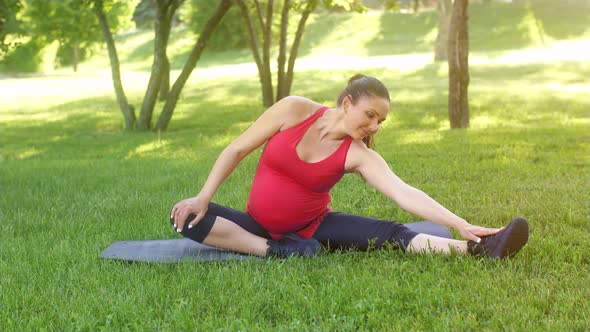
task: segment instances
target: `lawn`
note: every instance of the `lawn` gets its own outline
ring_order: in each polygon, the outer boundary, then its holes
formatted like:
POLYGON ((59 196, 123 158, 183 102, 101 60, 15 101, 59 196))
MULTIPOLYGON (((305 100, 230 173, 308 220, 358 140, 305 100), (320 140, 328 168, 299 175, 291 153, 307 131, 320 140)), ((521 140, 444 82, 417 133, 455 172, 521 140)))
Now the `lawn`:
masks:
MULTIPOLYGON (((83 73, 0 80, 0 330, 347 330, 590 330, 590 60, 574 50, 589 46, 588 17, 579 15, 558 23, 550 14, 551 1, 536 11, 544 17, 545 46, 533 30, 512 35, 508 29, 531 18, 525 4, 473 4, 470 98, 471 126, 468 130, 450 130, 446 113, 446 64, 426 62, 407 69, 391 66, 365 68, 362 72, 379 77, 390 88, 394 108, 377 137, 377 149, 398 176, 474 224, 500 228, 516 215, 528 217, 531 229, 529 244, 512 260, 490 260, 459 256, 409 255, 393 250, 323 254, 312 259, 264 260, 199 264, 131 264, 99 260, 98 255, 114 241, 177 238, 167 223, 170 204, 198 192, 219 152, 262 113, 257 76, 250 71, 211 78, 198 71, 214 74, 222 69, 215 66, 229 54, 209 54, 187 84, 167 133, 132 133, 122 131, 123 121, 112 92, 109 74, 96 74, 105 60, 99 56, 82 66, 83 73), (569 45, 571 52, 550 52, 569 45), (484 20, 485 12, 500 18, 484 20), (485 31, 498 32, 486 38, 485 31)), ((434 24, 426 19, 428 12, 415 16, 403 16, 410 34, 425 36, 412 51, 416 38, 400 39, 390 53, 375 23, 375 17, 340 14, 343 20, 357 23, 339 25, 322 41, 307 40, 302 52, 308 62, 327 54, 331 44, 342 53, 347 47, 338 37, 367 28, 366 44, 349 48, 355 56, 422 59, 434 24)), ((417 221, 355 176, 347 176, 333 191, 333 209, 403 222, 417 221)), ((298 70, 292 92, 332 106, 346 79, 356 72, 345 68, 298 70)), ((214 197, 215 202, 243 210, 260 150, 247 157, 214 197)), ((147 82, 145 72, 127 73, 125 84, 132 103, 138 104, 147 82)), ((128 69, 142 71, 144 61, 130 62, 128 69)), ((247 52, 241 61, 250 61, 247 52)))

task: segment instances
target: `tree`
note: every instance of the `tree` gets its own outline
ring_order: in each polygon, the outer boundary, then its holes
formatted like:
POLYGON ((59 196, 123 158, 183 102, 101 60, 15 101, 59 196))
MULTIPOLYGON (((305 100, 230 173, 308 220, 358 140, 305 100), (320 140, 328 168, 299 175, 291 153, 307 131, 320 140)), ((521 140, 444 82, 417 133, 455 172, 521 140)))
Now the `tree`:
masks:
POLYGON ((33 35, 43 36, 48 43, 55 41, 59 42, 58 58, 63 63, 71 63, 75 72, 77 71, 77 67, 80 60, 80 55, 85 53, 85 49, 92 44, 100 41, 100 35, 94 20, 88 18, 92 14, 81 0, 55 1, 33 0, 29 0, 27 15, 31 18, 30 25, 33 35))
POLYGON ((4 58, 4 55, 8 53, 12 48, 16 46, 14 43, 7 41, 7 37, 12 34, 19 34, 21 29, 19 20, 17 18, 17 14, 22 8, 22 3, 18 0, 4 0, 0 2, 0 62, 2 62, 4 58))
POLYGON ((99 22, 103 35, 103 37, 107 45, 108 52, 111 65, 111 71, 114 88, 116 96, 120 109, 123 114, 125 121, 125 127, 128 131, 134 127, 136 119, 134 108, 128 104, 127 98, 124 92, 120 72, 120 66, 115 44, 108 23, 107 18, 104 12, 104 0, 93 0, 94 8, 94 12, 99 22))
POLYGON ((138 129, 143 130, 149 130, 152 126, 151 122, 153 111, 158 95, 162 93, 167 95, 168 91, 169 75, 169 61, 167 55, 167 48, 171 27, 172 19, 176 10, 177 10, 183 0, 161 0, 156 2, 156 18, 155 25, 154 54, 151 72, 146 92, 143 101, 137 125, 138 129))
POLYGON ((468 53, 468 0, 455 0, 449 29, 448 52, 449 88, 448 111, 451 128, 467 128, 469 124, 468 88, 469 82, 468 53))
MULTIPOLYGON (((154 58, 151 74, 138 122, 134 124, 135 116, 132 107, 128 105, 124 94, 119 72, 119 63, 111 31, 108 28, 108 24, 101 13, 103 0, 93 0, 95 12, 103 28, 104 37, 109 51, 113 81, 119 104, 126 121, 126 129, 135 127, 140 130, 151 130, 151 120, 157 97, 162 86, 162 77, 169 74, 169 67, 166 50, 171 27, 171 19, 182 0, 161 1, 157 2, 158 9, 155 25, 154 58)), ((169 92, 166 87, 166 102, 157 123, 155 130, 166 130, 181 92, 188 78, 194 69, 207 43, 216 27, 232 4, 232 0, 221 0, 216 11, 206 23, 185 64, 182 71, 169 92)))
MULTIPOLYGON (((307 19, 320 3, 320 0, 299 1, 289 0, 284 0, 281 9, 281 16, 279 26, 280 31, 278 45, 279 51, 277 61, 277 86, 276 95, 273 89, 270 53, 271 53, 274 6, 274 0, 267 0, 265 9, 259 0, 250 1, 242 0, 235 0, 241 10, 244 21, 250 40, 250 47, 258 70, 262 93, 263 105, 268 108, 275 102, 290 94, 293 78, 294 67, 300 43, 304 32, 307 19), (299 19, 293 41, 289 51, 287 44, 287 37, 290 13, 298 13, 299 19), (257 31, 261 31, 261 37, 259 37, 257 31), (249 8, 251 4, 255 8, 249 8)), ((363 11, 365 9, 358 0, 323 0, 323 5, 327 8, 341 7, 347 10, 363 11)))
MULTIPOLYGON (((255 15, 255 22, 251 15, 249 7, 245 0, 237 0, 237 3, 241 10, 242 14, 250 40, 250 47, 252 51, 253 57, 258 69, 262 91, 263 105, 267 107, 271 106, 275 101, 274 95, 270 62, 270 54, 272 33, 274 0, 268 0, 266 7, 266 13, 264 13, 261 5, 258 0, 254 0, 254 4, 256 8, 255 15), (260 30, 262 33, 262 39, 257 35, 255 24, 259 24, 260 30)), ((289 0, 284 0, 280 25, 279 55, 277 62, 279 75, 277 85, 277 100, 288 93, 292 80, 294 64, 299 44, 304 30, 305 24, 310 13, 314 10, 317 5, 318 1, 314 0, 308 1, 301 14, 295 38, 291 47, 289 62, 290 65, 285 72, 286 54, 287 48, 286 43, 286 39, 289 17, 289 13, 292 9, 294 4, 289 0)))
POLYGON ((437 0, 436 5, 438 17, 438 29, 437 36, 435 41, 434 54, 435 52, 434 59, 436 61, 442 61, 447 60, 447 51, 449 32, 448 33, 450 21, 452 6, 452 0, 437 0))
POLYGON ((180 74, 176 80, 169 93, 160 116, 156 125, 156 130, 166 130, 169 122, 171 118, 181 92, 190 75, 194 69, 214 31, 232 4, 232 0, 221 0, 217 8, 216 12, 212 15, 203 28, 196 43, 195 44, 180 74))
MULTIPOLYGON (((36 38, 43 38, 43 43, 47 44, 57 41, 59 45, 57 57, 63 64, 72 64, 73 70, 77 71, 79 61, 88 54, 91 48, 102 41, 101 29, 94 17, 95 15, 89 0, 65 0, 61 1, 27 0, 25 14, 27 20, 28 34, 36 38)), ((126 15, 128 9, 127 2, 120 1, 112 4, 108 13, 111 28, 115 30, 127 24, 120 18, 126 15)))

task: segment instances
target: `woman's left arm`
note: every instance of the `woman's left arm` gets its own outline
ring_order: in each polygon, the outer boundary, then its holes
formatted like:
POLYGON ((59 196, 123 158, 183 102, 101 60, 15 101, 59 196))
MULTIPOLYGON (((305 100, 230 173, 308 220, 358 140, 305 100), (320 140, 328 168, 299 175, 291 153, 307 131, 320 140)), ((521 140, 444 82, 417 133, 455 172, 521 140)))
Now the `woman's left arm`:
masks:
POLYGON ((495 229, 476 226, 470 224, 444 207, 422 191, 407 184, 394 174, 385 161, 378 153, 372 150, 360 148, 356 152, 354 170, 362 175, 366 181, 379 191, 398 204, 404 210, 425 219, 457 230, 463 238, 479 242, 479 237, 490 235, 497 233, 500 229, 495 229))

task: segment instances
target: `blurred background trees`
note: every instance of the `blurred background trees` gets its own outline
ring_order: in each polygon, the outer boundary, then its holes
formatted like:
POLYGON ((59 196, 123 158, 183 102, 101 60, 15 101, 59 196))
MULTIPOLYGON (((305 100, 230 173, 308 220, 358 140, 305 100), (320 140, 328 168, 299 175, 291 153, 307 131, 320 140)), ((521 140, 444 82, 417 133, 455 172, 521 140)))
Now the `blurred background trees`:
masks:
MULTIPOLYGON (((0 23, 2 54, 7 54, 6 68, 16 71, 34 72, 39 70, 42 51, 52 47, 48 52, 54 52, 54 66, 70 66, 77 72, 79 62, 85 59, 104 42, 108 50, 115 93, 127 129, 152 130, 165 130, 172 116, 181 91, 206 46, 213 51, 222 51, 249 47, 258 70, 262 96, 262 104, 268 107, 278 100, 290 94, 298 51, 308 18, 317 10, 324 16, 332 12, 379 10, 410 11, 416 13, 422 8, 438 8, 439 17, 439 35, 435 44, 435 59, 446 59, 446 29, 449 24, 451 0, 308 0, 233 0, 221 1, 221 7, 213 6, 209 0, 138 0, 134 1, 106 0, 5 0, 0 7, 1 18, 0 23), (132 21, 137 29, 153 29, 154 34, 151 72, 137 118, 134 106, 128 103, 120 73, 120 65, 113 37, 115 32, 132 27, 132 21), (185 23, 198 38, 188 59, 175 85, 170 89, 170 61, 166 52, 172 28, 181 22, 185 23), (152 117, 158 100, 165 102, 157 124, 152 126, 152 117), (272 55, 276 56, 276 78, 273 74, 272 55), (7 35, 14 35, 12 39, 19 42, 7 42, 7 35)), ((450 73, 457 69, 449 67, 450 73)))
POLYGON ((22 31, 21 22, 18 20, 17 15, 23 4, 18 0, 4 0, 0 2, 0 59, 3 60, 5 55, 11 51, 16 45, 14 42, 7 41, 7 35, 19 35, 22 31))
MULTIPOLYGON (((184 0, 162 0, 148 3, 144 1, 140 2, 133 14, 138 24, 137 17, 148 18, 153 17, 153 26, 155 34, 153 52, 153 62, 146 92, 143 99, 137 123, 134 108, 127 101, 120 75, 119 62, 116 49, 105 13, 103 0, 93 0, 94 10, 102 29, 104 38, 108 48, 113 82, 118 102, 125 119, 125 128, 129 130, 136 128, 143 131, 152 129, 152 118, 157 99, 165 102, 155 129, 160 130, 166 130, 183 87, 192 71, 195 67, 210 37, 231 5, 231 0, 221 0, 215 11, 201 27, 197 40, 179 76, 170 91, 170 64, 167 54, 168 43, 172 27, 177 21, 177 11, 184 0), (155 15, 149 13, 155 10, 155 15)), ((139 25, 145 25, 146 21, 139 20, 139 25)))
MULTIPOLYGON (((425 38, 431 45, 435 61, 449 61, 449 89, 456 87, 460 80, 465 97, 469 82, 468 65, 469 39, 467 9, 464 15, 457 15, 452 25, 453 0, 226 0, 222 1, 200 0, 100 0, 104 23, 96 13, 95 0, 1 0, 0 5, 0 73, 35 73, 49 71, 55 68, 71 68, 75 73, 80 62, 87 59, 107 45, 116 95, 128 129, 153 130, 166 130, 183 87, 204 51, 222 54, 240 54, 239 62, 247 61, 243 56, 248 48, 258 69, 262 104, 268 106, 290 93, 290 88, 294 79, 299 47, 304 36, 321 42, 323 36, 318 36, 316 31, 305 31, 309 20, 315 25, 319 20, 329 20, 330 14, 350 12, 370 13, 381 20, 395 18, 403 21, 405 15, 416 15, 420 22, 433 28, 425 38), (153 38, 149 44, 151 52, 141 51, 143 55, 149 53, 150 77, 140 101, 134 101, 140 114, 135 118, 135 107, 127 103, 114 42, 142 30, 152 30, 153 38), (170 61, 167 49, 170 36, 179 31, 193 48, 170 61), (171 66, 182 71, 171 87, 170 75, 171 66), (158 121, 152 125, 152 117, 159 102, 163 103, 158 121), (395 11, 404 15, 386 15, 385 11, 395 11), (449 42, 453 42, 453 53, 449 54, 449 42), (217 5, 224 4, 222 13, 217 5), (461 28, 449 31, 452 26, 461 28)), ((526 10, 526 16, 520 24, 511 28, 533 35, 545 45, 546 39, 559 38, 582 32, 567 30, 555 22, 559 17, 557 8, 566 8, 568 18, 585 21, 579 18, 587 14, 589 7, 581 0, 568 0, 568 6, 546 0, 513 0, 508 6, 526 10)), ((400 52, 384 49, 389 45, 395 50, 395 38, 416 38, 403 25, 399 31, 390 31, 378 37, 379 50, 375 55, 389 55, 400 52)), ((505 25, 498 24, 499 28, 488 31, 479 31, 474 44, 483 45, 482 38, 505 34, 508 38, 494 38, 510 45, 519 42, 522 34, 507 33, 505 25)), ((466 97, 460 102, 452 102, 458 94, 449 90, 449 114, 460 114, 451 110, 452 105, 468 105, 466 97)), ((466 111, 452 127, 466 127, 470 121, 466 111)), ((480 19, 493 21, 501 18, 491 12, 480 19)), ((584 32, 583 25, 572 25, 584 32)), ((494 2, 481 0, 472 2, 494 2)), ((464 2, 456 0, 455 5, 464 2)))
MULTIPOLYGON (((5 56, 4 60, 5 70, 15 72, 38 72, 45 52, 52 52, 53 67, 71 66, 73 71, 77 71, 78 63, 88 57, 103 42, 101 30, 87 0, 3 0, 0 8, 7 13, 6 28, 2 29, 2 42, 16 45, 5 56)), ((133 3, 126 1, 112 1, 107 4, 107 14, 111 27, 115 31, 130 27, 131 23, 128 19, 133 3)))

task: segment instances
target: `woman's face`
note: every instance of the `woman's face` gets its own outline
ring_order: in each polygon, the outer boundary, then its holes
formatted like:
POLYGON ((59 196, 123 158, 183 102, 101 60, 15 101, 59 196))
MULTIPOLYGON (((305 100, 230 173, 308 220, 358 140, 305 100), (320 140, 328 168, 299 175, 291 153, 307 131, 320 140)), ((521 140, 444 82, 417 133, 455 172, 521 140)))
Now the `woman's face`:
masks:
POLYGON ((381 124, 386 118, 389 112, 390 104, 388 100, 380 97, 371 96, 367 97, 360 97, 354 105, 350 96, 344 98, 342 105, 345 112, 345 122, 348 133, 353 139, 362 139, 368 136, 374 135, 378 130, 381 124))

